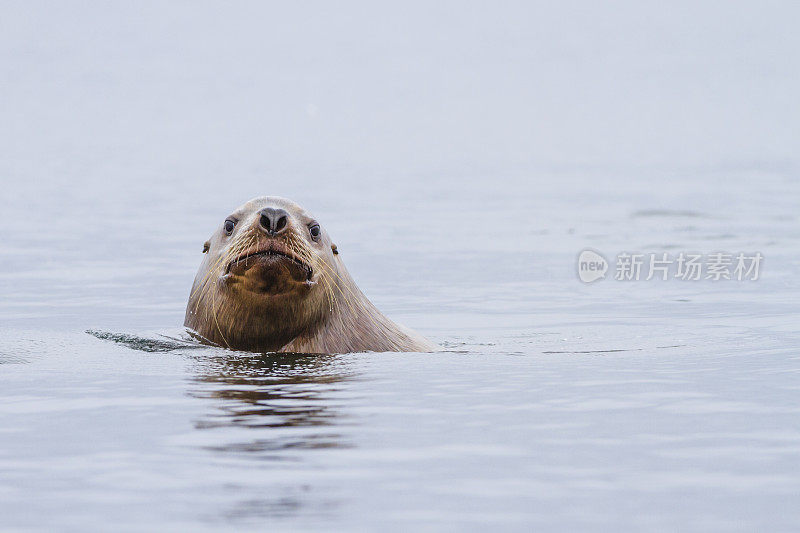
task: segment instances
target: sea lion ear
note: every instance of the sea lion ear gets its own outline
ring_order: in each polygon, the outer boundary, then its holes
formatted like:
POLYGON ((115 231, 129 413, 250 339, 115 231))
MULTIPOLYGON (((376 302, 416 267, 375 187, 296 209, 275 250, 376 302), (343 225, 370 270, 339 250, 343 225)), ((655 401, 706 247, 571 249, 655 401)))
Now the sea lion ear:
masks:
POLYGON ((338 249, 336 245, 337 244, 332 244, 331 247, 332 251, 334 255, 338 255, 338 249))
POLYGON ((203 250, 202 253, 207 253, 210 247, 210 241, 206 241, 203 246, 203 250))

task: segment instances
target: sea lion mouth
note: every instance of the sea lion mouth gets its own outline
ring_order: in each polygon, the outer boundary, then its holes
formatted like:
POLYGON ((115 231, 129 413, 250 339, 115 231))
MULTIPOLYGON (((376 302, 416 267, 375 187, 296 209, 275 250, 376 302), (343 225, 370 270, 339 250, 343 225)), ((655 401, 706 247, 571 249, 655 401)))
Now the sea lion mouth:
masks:
POLYGON ((297 275, 302 273, 302 276, 295 276, 296 278, 301 277, 307 282, 311 281, 313 274, 313 268, 288 251, 285 251, 271 245, 269 248, 248 251, 243 253, 232 260, 226 267, 226 273, 230 273, 234 270, 239 270, 243 272, 252 267, 265 263, 288 262, 297 275))

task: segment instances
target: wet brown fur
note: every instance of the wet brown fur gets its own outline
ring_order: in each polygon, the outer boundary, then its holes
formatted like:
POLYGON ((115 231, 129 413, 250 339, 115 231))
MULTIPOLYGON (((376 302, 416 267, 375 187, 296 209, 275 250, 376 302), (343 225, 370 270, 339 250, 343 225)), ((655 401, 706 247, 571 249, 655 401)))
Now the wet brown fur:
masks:
POLYGON ((421 336, 396 324, 382 314, 358 288, 345 267, 336 248, 323 226, 317 239, 312 238, 307 227, 315 219, 300 206, 289 200, 277 197, 260 197, 249 201, 230 215, 237 220, 233 233, 228 237, 222 224, 204 246, 205 255, 194 282, 186 310, 185 325, 207 341, 227 348, 261 352, 341 353, 372 351, 431 351, 437 348, 421 336), (271 236, 260 228, 258 212, 265 207, 283 208, 289 213, 286 231, 271 236), (268 263, 256 263, 248 270, 250 258, 240 261, 228 270, 236 258, 268 249, 288 255, 296 260, 273 259, 268 263), (312 268, 311 280, 301 279, 305 274, 300 263, 312 268))

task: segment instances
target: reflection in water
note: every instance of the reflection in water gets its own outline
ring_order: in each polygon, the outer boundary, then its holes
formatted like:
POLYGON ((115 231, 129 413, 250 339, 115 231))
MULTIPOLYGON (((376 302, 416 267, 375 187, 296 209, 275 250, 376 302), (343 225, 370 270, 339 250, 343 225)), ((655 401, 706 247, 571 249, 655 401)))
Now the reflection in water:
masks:
POLYGON ((214 412, 195 423, 199 430, 229 428, 254 430, 241 441, 242 432, 230 432, 239 440, 206 447, 211 450, 239 453, 258 453, 263 458, 284 460, 297 458, 274 453, 294 449, 342 448, 348 446, 341 435, 331 430, 341 422, 342 415, 337 410, 343 400, 334 398, 342 383, 352 377, 345 369, 341 356, 309 354, 244 354, 238 353, 199 358, 199 373, 193 381, 198 387, 189 392, 192 397, 215 399, 214 412))
MULTIPOLYGON (((235 456, 248 462, 258 460, 248 466, 272 468, 274 460, 292 468, 315 468, 306 459, 313 450, 351 448, 345 437, 334 429, 341 426, 344 417, 340 411, 345 398, 341 393, 342 385, 354 375, 347 371, 346 357, 314 354, 250 354, 214 351, 216 355, 195 357, 198 364, 189 395, 211 401, 211 412, 194 423, 198 431, 212 437, 211 443, 201 446, 207 451, 235 456)), ((276 485, 254 498, 252 493, 223 512, 224 521, 258 525, 262 520, 289 519, 299 514, 329 521, 339 502, 301 482, 289 482, 276 485)), ((219 516, 207 518, 213 522, 219 516)))
POLYGON ((272 520, 291 519, 302 513, 306 517, 316 517, 323 523, 329 522, 335 514, 337 507, 342 503, 336 499, 314 497, 310 486, 281 487, 285 494, 278 494, 272 495, 266 494, 262 497, 243 500, 239 502, 224 513, 224 522, 245 523, 253 523, 264 526, 257 521, 264 520, 272 520))
POLYGON ((7 364, 20 364, 27 363, 27 360, 17 356, 13 355, 8 355, 0 353, 0 365, 7 364))

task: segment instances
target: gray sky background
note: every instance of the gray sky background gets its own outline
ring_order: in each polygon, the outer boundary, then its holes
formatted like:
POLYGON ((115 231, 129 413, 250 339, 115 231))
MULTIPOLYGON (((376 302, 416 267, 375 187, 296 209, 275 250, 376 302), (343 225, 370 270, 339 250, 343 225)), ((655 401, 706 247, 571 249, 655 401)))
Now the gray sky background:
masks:
POLYGON ((413 172, 447 176, 527 173, 542 168, 784 166, 797 164, 800 34, 795 30, 800 10, 794 2, 401 2, 391 5, 370 3, 44 2, 3 2, 0 23, 2 180, 50 176, 79 180, 94 174, 123 181, 151 175, 188 176, 219 172, 306 175, 313 181, 324 168, 332 178, 347 173, 397 178, 413 172))

